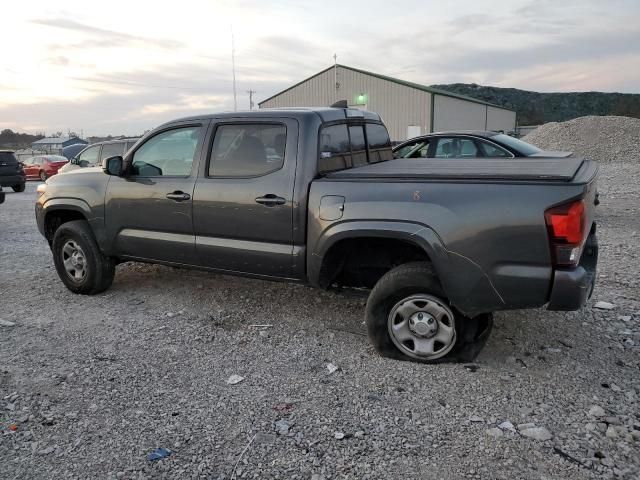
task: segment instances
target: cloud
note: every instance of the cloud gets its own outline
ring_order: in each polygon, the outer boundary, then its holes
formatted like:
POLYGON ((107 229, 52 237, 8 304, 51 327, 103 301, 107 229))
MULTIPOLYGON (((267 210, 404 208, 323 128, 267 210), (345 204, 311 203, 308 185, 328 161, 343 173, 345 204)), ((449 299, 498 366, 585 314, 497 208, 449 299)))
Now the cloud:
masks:
POLYGON ((86 47, 122 46, 136 43, 141 44, 152 45, 161 48, 173 49, 183 47, 183 43, 175 40, 159 38, 155 39, 133 35, 125 33, 93 26, 73 20, 62 18, 55 18, 51 19, 37 19, 30 21, 32 23, 85 34, 99 39, 89 43, 77 44, 76 46, 84 45, 86 47))

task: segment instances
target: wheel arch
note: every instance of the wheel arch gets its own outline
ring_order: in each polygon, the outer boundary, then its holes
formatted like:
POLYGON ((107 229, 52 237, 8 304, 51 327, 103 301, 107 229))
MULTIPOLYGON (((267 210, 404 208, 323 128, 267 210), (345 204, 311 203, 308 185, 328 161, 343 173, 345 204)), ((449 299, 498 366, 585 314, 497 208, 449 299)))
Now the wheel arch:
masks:
POLYGON ((90 208, 84 201, 76 199, 55 199, 47 202, 43 209, 43 234, 51 246, 51 244, 56 230, 64 223, 75 220, 82 220, 89 221, 91 212, 90 208))
MULTIPOLYGON (((379 252, 386 248, 403 256, 408 256, 407 261, 423 260, 431 262, 440 280, 445 281, 443 277, 446 273, 447 252, 438 235, 429 227, 421 224, 409 222, 367 221, 349 221, 332 225, 321 234, 308 254, 308 272, 310 284, 325 288, 330 285, 336 277, 336 263, 342 261, 342 257, 355 249, 344 251, 345 245, 354 246, 357 253, 359 247, 364 247, 375 252, 379 252), (399 252, 393 247, 402 247, 399 252)), ((388 256, 393 260, 393 254, 388 256)), ((395 265, 389 265, 390 269, 395 265)))

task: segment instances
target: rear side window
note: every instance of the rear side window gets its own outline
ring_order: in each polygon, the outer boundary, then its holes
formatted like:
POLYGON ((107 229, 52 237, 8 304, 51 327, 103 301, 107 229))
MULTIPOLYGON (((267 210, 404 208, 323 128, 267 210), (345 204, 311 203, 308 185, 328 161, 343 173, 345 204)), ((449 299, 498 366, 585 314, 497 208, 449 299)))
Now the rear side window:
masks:
POLYGON ((112 143, 110 144, 103 144, 102 151, 100 157, 100 161, 115 156, 122 156, 124 152, 124 143, 112 143))
POLYGON ((251 177, 262 176, 281 169, 284 163, 286 142, 286 126, 281 124, 270 124, 264 123, 244 124, 223 124, 216 129, 210 159, 208 173, 210 177, 218 176, 231 177, 251 177))
POLYGON ((323 173, 350 168, 352 166, 351 155, 351 150, 348 130, 346 124, 339 124, 325 127, 321 130, 320 137, 320 157, 318 163, 318 169, 320 173, 323 173))
POLYGON ((480 146, 484 153, 485 157, 497 158, 510 157, 512 156, 509 152, 496 146, 486 142, 480 142, 480 146))
POLYGON ((18 163, 18 162, 15 156, 12 152, 0 152, 0 164, 5 165, 14 165, 18 163))
POLYGON ((393 159, 393 154, 390 139, 387 130, 383 125, 377 124, 366 124, 366 128, 367 140, 369 148, 369 162, 374 163, 393 159))
POLYGON ((358 166, 367 164, 367 153, 364 133, 364 129, 362 125, 356 125, 354 126, 349 126, 349 130, 351 145, 353 166, 358 166))

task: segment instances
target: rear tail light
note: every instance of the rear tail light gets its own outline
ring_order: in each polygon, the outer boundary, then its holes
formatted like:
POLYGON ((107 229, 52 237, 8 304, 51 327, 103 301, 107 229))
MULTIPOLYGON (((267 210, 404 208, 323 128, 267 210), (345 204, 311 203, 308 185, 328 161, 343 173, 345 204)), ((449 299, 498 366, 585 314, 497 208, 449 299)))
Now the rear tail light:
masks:
POLYGON ((574 266, 578 264, 586 236, 586 230, 585 205, 583 199, 569 203, 553 207, 545 211, 545 219, 549 235, 555 265, 560 266, 574 266))

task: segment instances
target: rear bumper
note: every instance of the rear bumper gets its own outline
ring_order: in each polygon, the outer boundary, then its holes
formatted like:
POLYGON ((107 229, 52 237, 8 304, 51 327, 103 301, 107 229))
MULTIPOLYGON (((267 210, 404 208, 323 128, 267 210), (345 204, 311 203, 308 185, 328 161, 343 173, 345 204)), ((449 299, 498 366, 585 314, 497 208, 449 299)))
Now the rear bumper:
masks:
POLYGON ((0 176, 0 186, 5 187, 11 187, 17 185, 22 184, 26 182, 26 176, 17 174, 15 175, 0 176))
POLYGON ((595 285, 598 251, 598 246, 595 231, 595 223, 586 243, 580 263, 576 268, 570 269, 561 269, 555 270, 549 302, 547 306, 547 310, 566 311, 571 311, 578 310, 583 307, 591 296, 595 285))

